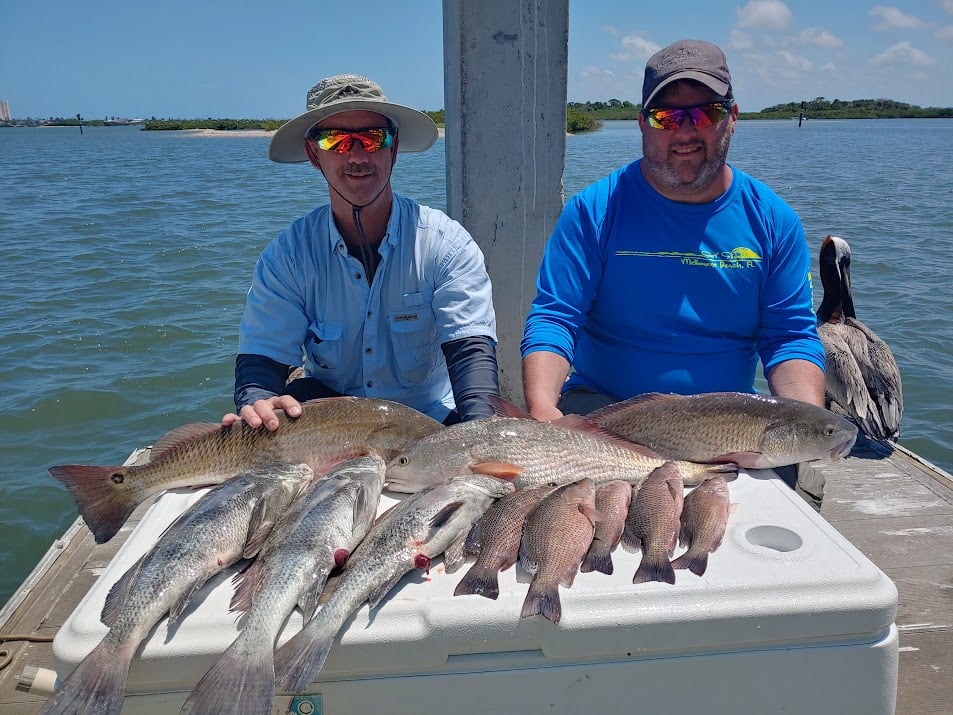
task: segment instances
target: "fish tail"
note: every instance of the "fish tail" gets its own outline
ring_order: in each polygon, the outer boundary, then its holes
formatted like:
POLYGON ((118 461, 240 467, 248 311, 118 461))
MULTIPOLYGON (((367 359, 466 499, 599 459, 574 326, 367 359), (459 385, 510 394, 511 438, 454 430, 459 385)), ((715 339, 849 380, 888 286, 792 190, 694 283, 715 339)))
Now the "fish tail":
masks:
POLYGON ((85 715, 90 712, 100 715, 119 715, 122 709, 131 655, 125 658, 121 652, 118 657, 113 643, 103 641, 94 648, 65 679, 45 704, 40 713, 44 715, 85 715))
POLYGON ((534 580, 530 586, 522 607, 521 618, 536 615, 542 615, 556 625, 561 618, 561 603, 557 584, 550 584, 540 585, 534 580))
POLYGON ((471 594, 477 594, 495 600, 499 597, 498 571, 492 569, 485 568, 476 562, 461 579, 454 591, 455 596, 471 594))
POLYGON ((306 627, 274 652, 275 683, 278 690, 287 693, 297 693, 305 689, 321 671, 329 653, 335 633, 320 634, 311 628, 306 627))
POLYGON ((114 536, 137 506, 131 490, 119 490, 115 485, 124 481, 127 471, 125 467, 107 467, 80 465, 59 465, 48 468, 49 473, 63 484, 74 498, 78 511, 94 536, 96 543, 103 543, 114 536))
POLYGON ((590 548, 583 560, 580 566, 580 572, 589 572, 596 571, 604 574, 611 575, 614 569, 610 551, 602 548, 590 548))
POLYGON ((259 648, 237 647, 236 640, 218 659, 193 689, 181 710, 182 714, 227 715, 234 713, 269 713, 274 698, 275 684, 273 661, 273 649, 267 644, 259 648))
POLYGON ((704 574, 707 568, 708 556, 708 552, 694 553, 688 551, 671 562, 672 569, 687 569, 696 575, 700 576, 704 574))
POLYGON ((671 584, 675 584, 675 575, 673 566, 669 559, 664 555, 660 557, 643 556, 638 568, 633 577, 633 583, 635 584, 653 581, 663 582, 671 584))

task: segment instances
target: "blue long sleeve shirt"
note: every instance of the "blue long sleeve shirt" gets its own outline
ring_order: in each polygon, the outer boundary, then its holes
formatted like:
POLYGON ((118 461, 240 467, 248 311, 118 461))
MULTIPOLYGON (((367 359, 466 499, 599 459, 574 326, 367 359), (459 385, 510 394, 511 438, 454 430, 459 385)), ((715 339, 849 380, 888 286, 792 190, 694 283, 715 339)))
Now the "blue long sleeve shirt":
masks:
POLYGON ((568 202, 547 244, 537 279, 537 293, 526 321, 521 350, 523 357, 540 349, 564 356, 574 368, 564 389, 581 384, 620 399, 651 391, 687 394, 716 391, 752 391, 759 356, 765 371, 788 359, 805 359, 824 369, 824 350, 818 338, 812 304, 809 250, 800 220, 793 209, 762 183, 733 167, 732 185, 722 196, 707 205, 674 202, 657 193, 642 175, 638 159, 585 189, 568 202))
POLYGON ((300 218, 266 247, 257 264, 239 331, 239 353, 264 356, 286 366, 304 364, 304 371, 338 393, 399 401, 442 421, 455 404, 442 344, 473 336, 485 336, 496 343, 496 329, 491 285, 480 249, 467 231, 444 213, 395 194, 386 234, 379 247, 381 261, 370 285, 361 262, 349 254, 327 204, 300 218))

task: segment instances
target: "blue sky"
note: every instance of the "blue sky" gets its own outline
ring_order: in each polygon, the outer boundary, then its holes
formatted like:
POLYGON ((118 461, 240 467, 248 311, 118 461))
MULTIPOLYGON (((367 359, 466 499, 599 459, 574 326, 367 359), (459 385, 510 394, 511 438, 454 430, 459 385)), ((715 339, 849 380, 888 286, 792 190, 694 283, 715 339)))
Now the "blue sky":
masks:
MULTIPOLYGON (((390 99, 421 109, 443 108, 442 0, 364 0, 358 3, 287 0, 276 3, 212 0, 43 0, 0 0, 0 98, 8 101, 13 117, 82 116, 290 118, 303 111, 306 90, 324 75, 356 71, 380 81, 390 99)), ((570 0, 568 99, 574 101, 625 99, 638 103, 644 62, 653 51, 682 36, 709 39, 725 49, 741 109, 754 110, 782 102, 820 97, 843 99, 888 98, 923 106, 953 106, 953 0, 905 0, 895 5, 849 0, 768 0, 653 3, 630 0, 570 0)))

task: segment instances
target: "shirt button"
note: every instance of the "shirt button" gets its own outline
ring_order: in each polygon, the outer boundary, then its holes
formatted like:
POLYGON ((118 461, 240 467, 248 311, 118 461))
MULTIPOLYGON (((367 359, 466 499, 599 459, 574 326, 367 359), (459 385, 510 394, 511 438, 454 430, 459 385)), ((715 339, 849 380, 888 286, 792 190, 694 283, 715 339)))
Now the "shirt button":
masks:
POLYGON ((366 383, 366 385, 368 388, 372 388, 374 383, 372 382, 374 381, 370 380, 366 383))
POLYGON ((373 350, 373 349, 369 347, 365 349, 365 353, 369 355, 372 354, 373 350))
POLYGON ((368 311, 367 314, 367 318, 371 318, 372 316, 372 311, 368 311))
POLYGON ((355 273, 354 276, 356 280, 360 280, 362 277, 363 276, 359 273, 355 273))

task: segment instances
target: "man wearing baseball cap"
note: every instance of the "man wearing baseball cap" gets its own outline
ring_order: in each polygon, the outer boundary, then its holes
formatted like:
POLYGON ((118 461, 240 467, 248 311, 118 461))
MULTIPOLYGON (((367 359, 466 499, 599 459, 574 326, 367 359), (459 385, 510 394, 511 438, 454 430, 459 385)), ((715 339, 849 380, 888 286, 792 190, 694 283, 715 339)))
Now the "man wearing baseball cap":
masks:
MULTIPOLYGON (((639 126, 642 132, 642 156, 582 191, 567 204, 548 242, 538 274, 537 293, 525 325, 522 349, 525 398, 532 416, 549 421, 567 413, 585 413, 643 393, 755 392, 754 379, 759 358, 771 393, 824 406, 824 350, 817 335, 810 278, 810 256, 801 221, 794 210, 765 185, 726 161, 731 139, 736 128, 738 109, 724 52, 710 42, 686 39, 675 42, 652 55, 645 66, 639 126)), ((818 509, 823 495, 823 477, 806 467, 792 467, 785 480, 818 509)))
POLYGON ((493 415, 489 397, 498 394, 495 319, 490 281, 479 246, 462 226, 441 212, 393 192, 390 177, 399 152, 425 152, 438 139, 437 127, 427 114, 389 101, 376 81, 350 74, 324 78, 308 92, 305 112, 278 128, 270 143, 269 158, 280 163, 308 162, 326 178, 330 200, 294 222, 265 248, 256 266, 240 326, 234 397, 238 413, 223 416, 224 426, 242 419, 252 427, 278 428, 277 408, 297 417, 301 401, 318 397, 353 395, 398 401, 447 423, 493 415), (292 372, 303 366, 304 377, 287 382, 292 372))

